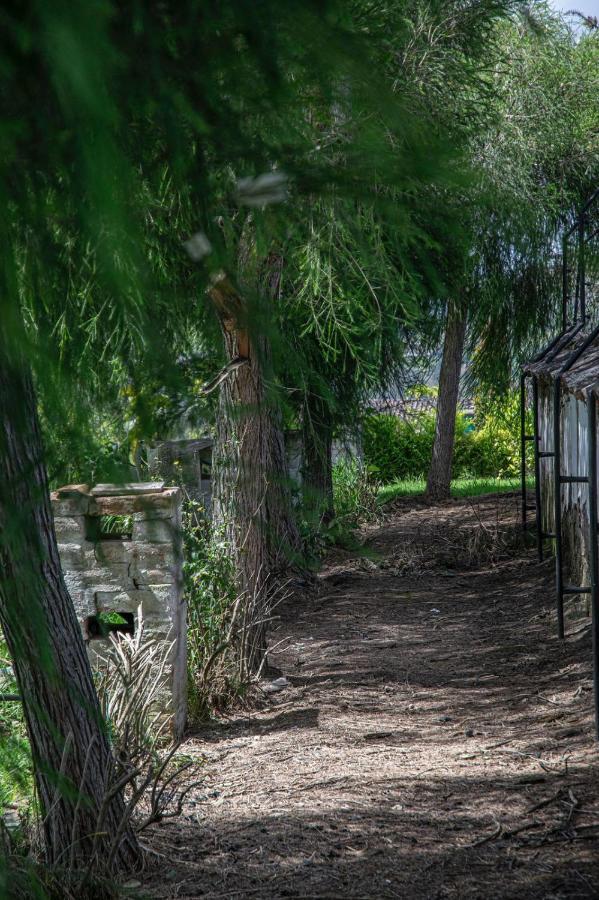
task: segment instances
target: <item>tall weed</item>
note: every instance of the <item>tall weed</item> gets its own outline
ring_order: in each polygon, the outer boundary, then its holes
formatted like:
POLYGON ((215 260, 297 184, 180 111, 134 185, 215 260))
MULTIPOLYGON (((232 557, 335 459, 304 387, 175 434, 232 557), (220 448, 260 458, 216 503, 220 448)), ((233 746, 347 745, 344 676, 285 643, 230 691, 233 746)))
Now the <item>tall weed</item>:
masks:
POLYGON ((233 638, 237 610, 240 604, 236 585, 234 564, 225 539, 206 518, 204 509, 199 502, 186 498, 183 512, 184 576, 188 621, 187 639, 188 647, 188 714, 191 721, 200 721, 208 718, 215 708, 225 706, 243 694, 245 686, 237 663, 233 638))
POLYGON ((358 528, 362 523, 375 520, 379 514, 378 492, 380 484, 370 470, 362 461, 355 459, 342 459, 333 466, 333 502, 335 514, 333 519, 327 522, 310 520, 300 512, 299 523, 307 565, 313 569, 318 569, 322 558, 330 547, 337 545, 349 549, 356 549, 359 545, 356 533, 358 528))
POLYGON ((355 528, 362 523, 375 520, 378 514, 377 500, 379 484, 372 471, 362 460, 354 459, 341 459, 333 468, 333 489, 335 516, 338 523, 342 523, 348 528, 355 528))

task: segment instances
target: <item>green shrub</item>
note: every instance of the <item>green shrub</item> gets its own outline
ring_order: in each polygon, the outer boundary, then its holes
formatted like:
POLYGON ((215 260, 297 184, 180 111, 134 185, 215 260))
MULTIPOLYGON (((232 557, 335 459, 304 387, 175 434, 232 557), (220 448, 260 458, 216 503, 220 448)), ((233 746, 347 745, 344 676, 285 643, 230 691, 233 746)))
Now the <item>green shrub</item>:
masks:
POLYGON ((426 471, 430 463, 434 436, 435 420, 433 415, 426 413, 420 413, 406 422, 391 414, 378 414, 368 415, 364 421, 363 436, 364 458, 369 468, 383 484, 399 479, 422 476, 426 471))
POLYGON ((349 528, 354 528, 363 522, 372 520, 376 517, 377 509, 378 481, 364 463, 356 459, 340 459, 333 468, 333 489, 335 516, 336 520, 349 528))
MULTIPOLYGON (((33 798, 33 777, 31 759, 22 706, 20 702, 11 701, 9 702, 0 702, 0 816, 9 803, 18 802, 30 803, 33 798)), ((0 637, 0 694, 17 694, 18 690, 11 668, 9 655, 4 640, 0 637)))
POLYGON ((187 635, 188 706, 190 719, 195 722, 207 718, 215 707, 228 704, 243 688, 238 681, 235 663, 230 654, 232 620, 237 597, 234 567, 225 541, 215 530, 205 516, 203 508, 197 502, 186 499, 183 512, 184 563, 184 582, 187 605, 188 628, 187 635))
MULTIPOLYGON (((491 400, 483 398, 476 398, 475 413, 473 420, 459 412, 456 422, 455 443, 453 463, 453 477, 503 478, 516 476, 520 470, 520 417, 518 392, 513 392, 503 398, 491 400)), ((432 413, 417 413, 406 421, 389 414, 372 414, 365 416, 363 432, 364 456, 367 464, 384 485, 399 480, 425 477, 431 461, 436 416, 432 413)), ((532 467, 532 457, 528 456, 528 465, 532 467)), ((527 451, 532 454, 530 442, 527 451)), ((532 427, 529 420, 528 429, 532 427)))
MULTIPOLYGON (((486 398, 481 396, 476 398, 476 429, 472 434, 472 439, 475 450, 473 454, 476 467, 472 473, 484 477, 492 476, 504 478, 518 475, 520 471, 520 399, 518 391, 514 391, 501 398, 486 398)), ((527 444, 527 465, 530 471, 534 463, 532 442, 527 444)), ((532 412, 527 414, 527 433, 532 433, 532 412)))
POLYGON ((298 525, 302 542, 304 563, 309 569, 318 570, 323 557, 331 546, 339 546, 354 550, 360 545, 355 532, 361 523, 374 520, 378 516, 379 504, 378 499, 379 481, 364 463, 355 459, 341 459, 333 467, 333 499, 335 515, 331 521, 326 522, 306 513, 306 509, 301 504, 299 491, 296 507, 298 515, 298 525))

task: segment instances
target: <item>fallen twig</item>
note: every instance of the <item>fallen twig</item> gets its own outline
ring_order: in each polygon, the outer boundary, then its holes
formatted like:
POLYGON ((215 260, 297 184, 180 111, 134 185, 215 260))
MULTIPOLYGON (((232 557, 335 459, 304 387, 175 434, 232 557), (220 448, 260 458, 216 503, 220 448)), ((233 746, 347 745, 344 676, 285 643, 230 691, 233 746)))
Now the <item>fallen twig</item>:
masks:
POLYGON ((500 836, 502 832, 502 826, 500 823, 496 823, 496 827, 495 831, 491 834, 484 837, 468 845, 466 845, 466 849, 472 849, 494 840, 500 836))
POLYGON ((538 810, 551 804, 556 800, 560 798, 562 791, 561 787, 554 795, 539 802, 526 810, 525 815, 528 815, 538 810))

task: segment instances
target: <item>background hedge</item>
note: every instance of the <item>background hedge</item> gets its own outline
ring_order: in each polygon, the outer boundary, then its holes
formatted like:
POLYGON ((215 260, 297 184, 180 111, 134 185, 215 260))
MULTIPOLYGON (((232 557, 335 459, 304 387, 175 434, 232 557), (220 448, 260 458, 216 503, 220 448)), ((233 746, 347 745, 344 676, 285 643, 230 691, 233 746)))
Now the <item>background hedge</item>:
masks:
MULTIPOLYGON (((519 398, 516 391, 499 400, 476 401, 474 418, 459 413, 456 422, 456 436, 453 466, 453 477, 511 477, 518 474, 520 465, 519 398)), ((407 421, 390 414, 372 413, 365 417, 363 428, 364 462, 381 483, 386 484, 403 478, 418 478, 426 476, 431 458, 435 424, 435 413, 414 413, 407 421)))

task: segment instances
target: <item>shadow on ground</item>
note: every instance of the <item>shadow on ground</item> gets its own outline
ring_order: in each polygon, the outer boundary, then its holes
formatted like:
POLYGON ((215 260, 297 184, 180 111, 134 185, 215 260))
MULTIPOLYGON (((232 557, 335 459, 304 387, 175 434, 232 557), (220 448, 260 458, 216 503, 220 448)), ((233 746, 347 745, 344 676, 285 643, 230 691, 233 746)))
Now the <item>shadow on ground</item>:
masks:
POLYGON ((185 750, 205 757, 205 783, 190 795, 182 818, 153 829, 148 838, 157 862, 145 885, 152 897, 367 898, 599 898, 599 784, 596 745, 593 741, 590 634, 584 620, 572 623, 567 641, 557 641, 552 609, 552 564, 539 565, 529 551, 502 545, 496 550, 485 537, 485 564, 464 571, 447 567, 447 549, 477 527, 513 529, 518 515, 513 496, 503 496, 431 507, 403 501, 384 524, 365 536, 380 556, 334 559, 321 577, 319 593, 298 604, 280 623, 272 644, 284 643, 272 662, 283 671, 291 686, 249 714, 236 714, 190 739, 185 750))

